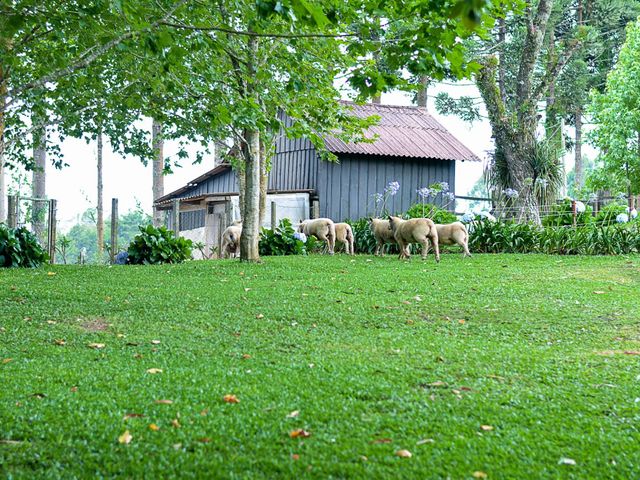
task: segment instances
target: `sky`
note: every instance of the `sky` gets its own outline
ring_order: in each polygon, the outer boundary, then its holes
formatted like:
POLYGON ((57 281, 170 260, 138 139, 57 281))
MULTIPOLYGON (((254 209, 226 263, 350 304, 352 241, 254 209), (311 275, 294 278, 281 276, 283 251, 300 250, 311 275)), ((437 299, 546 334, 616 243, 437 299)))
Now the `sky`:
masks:
MULTIPOLYGON (((76 223, 85 210, 96 205, 96 149, 95 142, 88 144, 83 140, 65 139, 60 146, 68 166, 58 171, 49 165, 47 172, 47 196, 58 201, 59 228, 63 233, 76 223)), ((465 96, 479 97, 479 93, 474 85, 467 81, 454 84, 438 84, 430 88, 428 111, 446 128, 478 156, 483 162, 459 162, 456 166, 456 177, 455 194, 466 195, 481 175, 486 152, 492 149, 491 129, 487 120, 477 121, 472 124, 465 122, 454 116, 442 116, 435 111, 434 98, 440 91, 445 91, 454 97, 465 96)), ((110 151, 109 144, 105 142, 103 153, 104 202, 105 215, 109 215, 112 198, 119 198, 119 211, 123 213, 135 208, 138 204, 150 214, 152 207, 152 179, 151 164, 145 166, 135 157, 124 158, 110 151)), ((165 177, 165 194, 174 191, 213 167, 213 156, 206 157, 201 164, 192 164, 187 160, 182 162, 182 168, 174 168, 174 173, 165 177)), ((411 105, 410 96, 401 92, 394 92, 382 95, 382 103, 392 105, 411 105)), ((165 142, 165 156, 175 154, 178 148, 176 143, 165 142)), ((147 120, 150 130, 151 119, 147 120)))

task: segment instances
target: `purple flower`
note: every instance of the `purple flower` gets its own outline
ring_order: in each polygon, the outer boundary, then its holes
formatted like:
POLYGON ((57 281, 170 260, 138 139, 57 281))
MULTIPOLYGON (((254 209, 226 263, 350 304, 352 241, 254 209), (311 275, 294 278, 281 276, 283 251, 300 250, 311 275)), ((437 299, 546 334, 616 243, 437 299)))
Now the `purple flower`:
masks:
POLYGON ((376 204, 376 205, 382 202, 383 198, 383 194, 379 193, 373 193, 374 201, 376 204))
POLYGON ((443 194, 449 191, 449 184, 446 182, 440 182, 439 185, 440 185, 440 189, 443 194))
POLYGON ((455 194, 452 192, 448 192, 443 195, 443 196, 449 200, 452 201, 455 199, 455 194))
POLYGON ((430 197, 430 196, 434 195, 434 193, 431 189, 426 187, 419 188, 421 189, 416 190, 417 193, 423 200, 430 197))
POLYGON ((395 181, 392 181, 386 186, 384 191, 391 196, 392 196, 396 195, 399 190, 400 186, 399 182, 395 181))

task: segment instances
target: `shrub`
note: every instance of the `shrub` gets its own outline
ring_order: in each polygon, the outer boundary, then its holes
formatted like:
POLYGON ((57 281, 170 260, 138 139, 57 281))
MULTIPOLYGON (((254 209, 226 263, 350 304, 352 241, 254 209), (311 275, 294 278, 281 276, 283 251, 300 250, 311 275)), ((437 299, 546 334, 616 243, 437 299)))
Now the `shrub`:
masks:
POLYGON ((303 234, 297 233, 293 228, 290 220, 285 218, 281 220, 279 224, 274 230, 263 228, 260 233, 259 250, 259 254, 264 256, 297 255, 307 253, 307 246, 309 250, 313 250, 318 242, 314 237, 307 237, 303 234))
POLYGON ((423 203, 418 203, 411 206, 405 213, 405 217, 410 218, 428 218, 432 220, 437 224, 448 224, 457 221, 457 216, 453 213, 438 207, 436 205, 423 203))
POLYGON ((6 224, 0 224, 0 267, 27 267, 34 268, 40 266, 50 258, 39 243, 36 237, 24 227, 13 229, 8 228, 6 224))
POLYGON ((134 237, 129 246, 127 252, 128 254, 127 263, 134 264, 147 264, 180 263, 191 258, 192 246, 192 241, 181 237, 175 237, 173 231, 168 230, 163 226, 157 228, 152 225, 139 226, 140 233, 134 237))
POLYGON ((574 228, 562 226, 539 227, 531 224, 522 224, 499 222, 493 222, 484 220, 471 223, 469 245, 471 251, 483 253, 538 253, 568 255, 611 255, 635 253, 640 251, 640 225, 636 222, 627 224, 599 225, 593 223, 574 228))
MULTIPOLYGON (((548 215, 542 219, 542 224, 545 226, 563 226, 573 225, 573 207, 571 199, 565 199, 560 203, 552 206, 548 215)), ((593 211, 592 207, 581 202, 577 203, 576 225, 584 225, 593 222, 593 211)))
POLYGON ((616 202, 613 202, 601 208, 596 217, 596 223, 600 225, 612 225, 617 223, 616 219, 619 214, 623 213, 627 213, 627 205, 616 202))

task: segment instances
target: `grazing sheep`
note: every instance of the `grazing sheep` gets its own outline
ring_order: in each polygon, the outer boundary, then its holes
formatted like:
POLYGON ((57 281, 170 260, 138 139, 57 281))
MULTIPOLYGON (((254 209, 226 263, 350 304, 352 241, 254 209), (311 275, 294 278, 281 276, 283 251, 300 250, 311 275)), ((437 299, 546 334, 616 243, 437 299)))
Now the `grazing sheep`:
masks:
POLYGON ((336 238, 336 227, 333 221, 327 218, 319 218, 315 219, 302 221, 298 227, 297 231, 308 236, 312 235, 322 241, 326 241, 328 248, 328 253, 333 256, 336 238))
POLYGON ((436 224, 439 245, 460 245, 463 249, 463 258, 467 256, 471 257, 468 247, 468 234, 466 226, 461 222, 455 222, 448 224, 436 224))
POLYGON ((375 251, 375 255, 384 254, 384 246, 391 243, 396 244, 396 240, 390 226, 389 220, 374 218, 369 218, 370 229, 377 243, 375 251))
POLYGON ((355 253, 354 248, 354 235, 351 226, 347 223, 335 223, 336 241, 341 243, 344 245, 345 253, 352 255, 356 254, 355 253))
POLYGON ((411 258, 408 247, 410 243, 420 243, 422 246, 422 260, 426 259, 430 240, 434 247, 436 262, 440 261, 438 241, 438 233, 435 225, 432 220, 423 218, 416 218, 404 220, 399 217, 389 216, 390 225, 400 249, 400 253, 399 258, 411 258))
POLYGON ((220 255, 220 258, 228 258, 232 256, 235 257, 239 256, 240 250, 240 239, 242 232, 242 221, 235 221, 228 227, 224 231, 222 235, 222 243, 220 255))

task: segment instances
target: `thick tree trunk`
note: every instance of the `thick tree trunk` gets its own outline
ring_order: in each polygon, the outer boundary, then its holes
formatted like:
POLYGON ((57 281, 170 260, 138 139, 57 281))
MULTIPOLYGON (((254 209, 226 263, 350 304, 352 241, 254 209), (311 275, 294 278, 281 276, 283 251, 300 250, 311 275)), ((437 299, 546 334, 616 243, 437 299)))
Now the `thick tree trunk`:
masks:
POLYGON ((422 75, 419 80, 420 88, 417 93, 416 98, 416 103, 418 107, 427 108, 428 104, 428 89, 430 82, 430 78, 426 75, 422 75))
MULTIPOLYGON (((152 169, 153 181, 152 186, 153 202, 164 195, 164 153, 163 148, 164 146, 162 134, 162 125, 160 121, 154 118, 152 125, 152 147, 154 151, 152 169)), ((153 209, 153 222, 154 226, 158 227, 164 224, 164 212, 155 207, 153 209)))
MULTIPOLYGON (((46 127, 42 121, 43 119, 35 114, 32 118, 32 122, 42 124, 42 126, 37 126, 33 133, 33 151, 34 169, 32 173, 32 197, 42 199, 46 198, 46 127)), ((33 201, 32 208, 32 217, 31 221, 34 234, 42 243, 44 240, 46 205, 44 201, 33 201)))
POLYGON ((506 60, 505 56, 506 28, 506 22, 505 18, 498 18, 498 32, 499 54, 498 77, 498 86, 501 99, 503 103, 507 104, 506 85, 506 60))
POLYGON ((582 107, 577 107, 575 114, 575 181, 574 179, 575 184, 574 188, 576 191, 580 189, 584 186, 584 172, 582 154, 582 107))
POLYGON ((258 248, 259 238, 259 214, 260 192, 260 133, 256 130, 249 130, 246 135, 247 147, 245 157, 245 186, 243 220, 243 227, 240 245, 241 247, 241 260, 246 261, 259 261, 259 252, 258 248))
POLYGON ((237 178, 239 193, 239 208, 242 220, 244 218, 245 210, 245 197, 246 181, 244 159, 241 164, 236 168, 235 173, 237 178))
POLYGON ((96 219, 97 237, 97 254, 98 260, 101 264, 103 258, 104 244, 104 221, 103 198, 103 140, 102 135, 100 132, 97 137, 97 215, 96 219))

